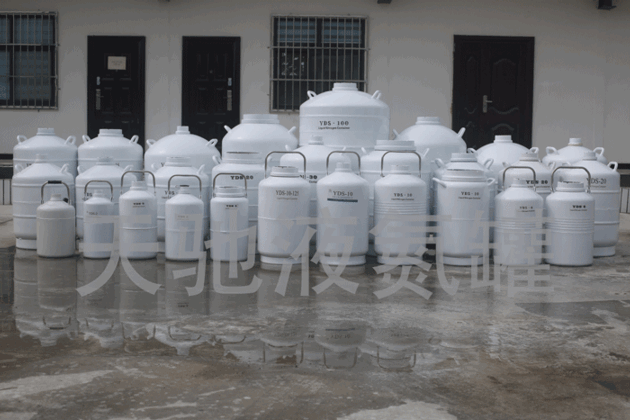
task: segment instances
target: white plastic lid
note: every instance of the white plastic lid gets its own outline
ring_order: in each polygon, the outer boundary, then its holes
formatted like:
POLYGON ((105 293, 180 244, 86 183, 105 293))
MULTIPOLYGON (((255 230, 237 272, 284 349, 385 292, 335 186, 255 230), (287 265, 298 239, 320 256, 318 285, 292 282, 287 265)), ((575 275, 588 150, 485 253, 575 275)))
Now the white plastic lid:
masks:
POLYGON ((468 162, 468 161, 472 162, 476 162, 478 160, 477 159, 474 154, 470 153, 453 153, 452 152, 450 161, 456 161, 460 162, 464 161, 468 162))
POLYGON ((131 185, 131 189, 138 190, 147 190, 147 185, 145 181, 133 180, 131 185))
POLYGON ((106 196, 104 191, 102 190, 95 190, 94 192, 93 190, 92 197, 95 198, 105 198, 106 196))
POLYGON ((447 169, 442 176, 442 180, 447 180, 465 182, 482 182, 486 180, 486 178, 483 171, 481 170, 447 169))
POLYGON ((171 166, 182 167, 191 166, 191 158, 186 156, 170 156, 172 157, 167 157, 166 161, 165 166, 171 166))
POLYGON ((244 114, 241 123, 244 124, 279 124, 279 119, 277 115, 273 114, 244 114))
POLYGON ((219 186, 215 188, 215 195, 218 197, 245 197, 245 192, 244 187, 240 186, 219 186))
POLYGON ((583 192, 585 191, 584 184, 583 182, 569 181, 559 181, 556 188, 556 191, 565 192, 583 192))
POLYGON ((335 169, 336 172, 350 172, 351 170, 351 164, 348 162, 337 162, 335 169))
POLYGON ((50 200, 53 201, 61 201, 63 200, 62 195, 63 194, 57 193, 52 193, 50 197, 50 200))
POLYGON ((568 146, 581 146, 583 145, 582 140, 581 138, 571 138, 570 137, 568 146))
POLYGON ((190 190, 189 185, 179 185, 178 194, 190 194, 190 190))
POLYGON ((510 185, 510 187, 521 188, 528 188, 529 186, 527 182, 527 180, 519 178, 515 178, 510 185))
POLYGON ((597 157, 595 152, 593 151, 588 151, 586 152, 585 152, 582 158, 582 160, 594 161, 597 160, 597 157))
POLYGON ((99 129, 99 136, 122 136, 122 129, 99 129))
POLYGON ((344 83, 338 82, 333 84, 333 91, 358 91, 357 84, 355 83, 344 83))
POLYGON ((416 124, 416 125, 427 124, 434 124, 438 125, 441 124, 440 118, 439 117, 431 116, 420 116, 422 117, 417 117, 416 124))
POLYGON ((271 172, 271 176, 282 177, 299 177, 299 173, 298 168, 291 166, 274 166, 271 172))
POLYGON ((494 141, 496 143, 512 143, 512 136, 510 135, 496 135, 494 141))
POLYGON ((520 161, 539 161, 538 155, 537 152, 530 150, 525 153, 523 153, 520 159, 520 161))
POLYGON ((415 141, 411 140, 377 140, 374 150, 385 151, 416 151, 415 141))
POLYGON ((177 126, 176 133, 177 134, 190 134, 189 127, 187 126, 177 126))
POLYGON ((37 135, 49 135, 53 136, 55 135, 55 131, 54 128, 38 128, 37 131, 37 135))
POLYGON ((410 166, 408 165, 402 165, 396 164, 391 166, 391 168, 389 172, 391 174, 410 174, 410 166))
POLYGON ((323 145, 323 137, 321 136, 313 136, 309 139, 308 144, 311 145, 323 145))
POLYGON ((223 157, 222 162, 225 163, 231 162, 248 163, 259 163, 263 162, 263 155, 259 152, 235 151, 223 151, 223 157))

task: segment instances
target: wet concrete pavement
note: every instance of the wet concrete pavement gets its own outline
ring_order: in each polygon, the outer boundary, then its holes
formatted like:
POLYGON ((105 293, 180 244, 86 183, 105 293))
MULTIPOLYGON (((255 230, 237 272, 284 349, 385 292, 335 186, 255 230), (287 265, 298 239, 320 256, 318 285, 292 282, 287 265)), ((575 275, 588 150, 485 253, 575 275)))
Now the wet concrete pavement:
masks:
MULTIPOLYGON (((434 264, 427 270, 415 266, 409 274, 409 282, 425 289, 425 297, 406 287, 380 299, 375 293, 396 285, 401 273, 400 267, 387 274, 375 274, 373 260, 362 270, 344 272, 343 279, 359 284, 355 294, 334 285, 319 294, 312 288, 327 281, 328 275, 312 263, 308 277, 309 296, 301 296, 302 272, 290 272, 284 297, 276 291, 281 273, 256 264, 251 270, 237 269, 236 278, 230 279, 228 264, 206 264, 204 291, 193 297, 187 292, 197 283, 196 263, 173 263, 162 259, 132 262, 133 269, 160 287, 154 295, 141 290, 119 263, 111 279, 101 288, 83 298, 76 290, 97 278, 106 269, 107 261, 74 258, 49 260, 12 247, 0 249, 0 420, 11 419, 539 419, 630 419, 630 233, 624 231, 615 257, 596 259, 593 267, 540 270, 535 274, 551 276, 538 284, 554 291, 526 291, 502 273, 500 287, 473 287, 470 268, 446 268, 446 282, 459 281, 457 291, 446 292, 434 264), (252 284, 258 288, 229 290, 224 287, 246 287, 252 284)), ((477 280, 484 280, 481 266, 477 280)))

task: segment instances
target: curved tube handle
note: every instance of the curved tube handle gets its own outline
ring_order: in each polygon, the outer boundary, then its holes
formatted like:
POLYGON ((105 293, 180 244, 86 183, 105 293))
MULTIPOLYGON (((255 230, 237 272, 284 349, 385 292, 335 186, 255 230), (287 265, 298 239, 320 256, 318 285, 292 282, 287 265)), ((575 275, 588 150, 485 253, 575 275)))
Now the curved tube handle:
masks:
POLYGON ((224 129, 229 133, 232 129, 227 125, 224 125, 224 129))
POLYGON ((506 188, 505 182, 506 172, 511 169, 522 169, 531 170, 533 175, 534 185, 534 192, 536 192, 537 186, 536 173, 534 169, 530 167, 526 166, 511 166, 509 167, 508 167, 503 171, 502 182, 503 189, 505 190, 506 188))
POLYGON ((466 151, 468 153, 476 155, 477 153, 476 149, 472 148, 467 148, 466 151))
POLYGON ((84 134, 83 136, 82 134, 82 139, 84 143, 87 143, 92 140, 90 138, 89 136, 84 134))
POLYGON ((603 156, 604 152, 604 147, 596 147, 596 148, 592 150, 595 152, 597 156, 603 156))
POLYGON ((212 187, 213 197, 215 197, 215 192, 216 180, 219 176, 224 175, 236 175, 240 176, 244 180, 245 190, 245 197, 247 197, 247 180, 244 174, 240 173, 230 173, 225 172, 221 173, 218 173, 213 179, 212 187))
POLYGON ((318 95, 313 91, 309 90, 308 92, 307 90, 307 95, 309 98, 313 98, 318 95))
POLYGON ((436 158, 434 161, 435 165, 439 168, 443 168, 446 164, 440 158, 436 158))
POLYGON ((196 178, 199 182, 199 190, 200 194, 199 198, 201 198, 202 192, 202 182, 200 177, 196 175, 195 175, 173 174, 169 179, 167 185, 167 190, 170 194, 170 190, 171 180, 176 177, 192 177, 196 178))
POLYGON ((44 183, 41 188, 41 202, 43 205, 44 201, 43 196, 45 187, 50 184, 54 185, 58 185, 62 184, 66 187, 67 191, 68 198, 68 202, 70 202, 70 189, 68 185, 64 182, 60 180, 52 180, 44 183))
POLYGON ((555 169, 552 173, 551 178, 551 189, 553 193, 554 191, 554 176, 557 171, 563 169, 574 169, 583 170, 587 173, 588 177, 587 193, 591 193, 591 183, 592 179, 590 171, 587 169, 583 167, 573 166, 560 166, 555 169))
POLYGON ((402 360, 411 360, 411 358, 389 359, 380 358, 380 346, 377 346, 377 365, 382 369, 386 371, 396 371, 405 369, 409 369, 415 367, 417 360, 417 353, 415 350, 413 353, 413 359, 411 363, 407 366, 399 368, 389 368, 382 365, 380 361, 383 360, 397 360, 395 361, 402 360))
POLYGON ((156 142, 156 140, 152 139, 147 139, 145 143, 148 145, 148 149, 149 148, 155 144, 156 142))
POLYGON ((215 165, 219 165, 221 162, 221 158, 219 156, 215 155, 214 156, 213 154, 212 159, 215 164, 215 165))
POLYGON ((323 363, 325 367, 329 370, 330 370, 351 369, 355 367, 358 359, 358 350, 359 352, 358 346, 355 350, 354 357, 352 365, 348 366, 331 367, 327 365, 326 354, 326 348, 323 349, 323 363))
POLYGON ((128 174, 129 173, 138 173, 149 174, 152 176, 153 180, 153 187, 155 191, 156 185, 156 181, 155 176, 152 172, 144 170, 128 170, 130 171, 125 171, 121 177, 121 190, 123 187, 124 176, 128 174))
POLYGON ((208 147, 208 148, 216 146, 217 142, 218 144, 218 139, 214 138, 215 139, 211 139, 207 144, 206 147, 208 147))
POLYGON ((547 146, 546 149, 547 156, 548 155, 554 155, 559 154, 556 148, 551 146, 547 146))
POLYGON ((16 164, 14 167, 15 174, 19 173, 20 172, 25 168, 23 164, 16 164))
POLYGON ((69 170, 69 164, 65 163, 67 164, 62 165, 62 166, 59 172, 64 172, 69 173, 68 168, 69 170))
POLYGON ((392 131, 394 135, 394 139, 397 139, 395 138, 399 137, 400 134, 399 133, 396 129, 392 129, 392 131))
POLYGON ((618 167, 618 163, 615 161, 611 161, 610 163, 609 161, 608 167, 614 171, 616 171, 618 167))
POLYGON ((463 126, 457 133, 457 135, 461 138, 462 138, 466 130, 465 126, 464 128, 463 126))
POLYGON ((138 144, 137 143, 139 139, 139 136, 138 135, 134 135, 130 140, 130 143, 138 144))
POLYGON ((488 186, 490 186, 498 181, 495 178, 491 177, 492 178, 488 178, 486 182, 488 186))
POLYGON ((304 173, 303 178, 306 178, 306 172, 307 160, 304 154, 300 152, 296 151, 273 151, 269 153, 268 153, 265 159, 264 173, 264 177, 266 180, 268 165, 268 161, 269 157, 273 154, 297 154, 301 156, 304 160, 304 168, 303 166, 304 173))
POLYGON ((491 166, 492 166, 494 162, 494 158, 489 158, 481 165, 483 166, 487 169, 489 170, 491 166))
POLYGON ((376 90, 372 96, 372 100, 373 99, 379 100, 382 95, 382 94, 380 90, 376 90))
POLYGON ((18 135, 17 138, 18 144, 19 144, 27 140, 27 137, 23 135, 18 135))
POLYGON ((71 136, 68 137, 64 143, 64 145, 75 145, 76 141, 76 137, 71 135, 71 136))
POLYGON ((537 147, 531 147, 529 150, 529 151, 538 155, 539 151, 539 148, 537 147))
POLYGON ((422 160, 421 155, 414 151, 387 151, 382 155, 381 160, 381 177, 384 177, 383 171, 384 167, 384 160, 386 155, 390 153, 405 154, 413 154, 417 156, 419 160, 419 177, 421 173, 421 165, 422 160))
POLYGON ((335 153, 346 154, 353 154, 357 157, 359 165, 358 164, 359 170, 359 174, 361 170, 361 160, 359 154, 353 151, 348 151, 344 150, 340 151, 339 150, 335 150, 328 154, 326 161, 326 167, 327 175, 329 175, 329 164, 330 156, 335 153))
POLYGON ((84 188, 84 198, 86 197, 87 193, 87 189, 89 184, 95 182, 107 183, 110 186, 111 198, 110 202, 111 201, 113 202, 114 193, 113 189, 113 185, 109 181, 105 180, 91 180, 87 182, 84 188))
POLYGON ((294 126, 292 128, 288 130, 289 134, 293 135, 296 132, 297 128, 298 127, 294 126))
POLYGON ((432 181, 446 188, 447 186, 447 184, 443 181, 437 178, 432 178, 432 181))

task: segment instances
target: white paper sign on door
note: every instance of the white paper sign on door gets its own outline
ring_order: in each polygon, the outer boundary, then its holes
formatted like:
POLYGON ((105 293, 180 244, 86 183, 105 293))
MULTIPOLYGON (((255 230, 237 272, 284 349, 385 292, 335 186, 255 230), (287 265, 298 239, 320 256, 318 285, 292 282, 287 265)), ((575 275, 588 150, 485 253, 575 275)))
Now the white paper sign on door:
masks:
POLYGON ((108 56, 107 69, 110 70, 126 70, 126 57, 122 56, 108 56))

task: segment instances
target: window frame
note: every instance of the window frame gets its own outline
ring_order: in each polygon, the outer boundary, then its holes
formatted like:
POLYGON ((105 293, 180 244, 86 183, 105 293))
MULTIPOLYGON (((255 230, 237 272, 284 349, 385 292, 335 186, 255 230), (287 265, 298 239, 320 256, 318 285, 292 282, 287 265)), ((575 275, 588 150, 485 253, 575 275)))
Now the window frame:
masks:
MULTIPOLYGON (((367 15, 314 15, 272 14, 270 20, 270 35, 269 94, 269 110, 273 113, 291 114, 299 111, 300 104, 293 104, 293 108, 274 108, 275 94, 274 87, 276 83, 323 83, 344 82, 357 83, 362 91, 368 92, 368 68, 369 40, 369 19, 367 15), (292 49, 299 51, 311 49, 336 52, 350 50, 356 50, 360 51, 358 62, 363 65, 363 70, 357 80, 325 78, 292 79, 275 77, 276 56, 275 52, 284 49, 292 49), (280 19, 295 20, 300 19, 315 20, 315 46, 282 45, 276 41, 276 19, 279 27, 280 19), (326 45, 323 40, 324 36, 324 21, 333 19, 350 21, 357 20, 363 29, 358 47, 339 46, 339 40, 336 45, 326 45), (361 59, 360 52, 364 53, 361 59)), ((308 100, 308 95, 302 102, 308 100)))
MULTIPOLYGON (((0 52, 7 52, 7 60, 10 68, 7 75, 9 94, 8 99, 0 99, 0 109, 15 110, 59 110, 58 61, 59 44, 58 39, 59 34, 58 15, 57 11, 0 11, 0 17, 5 18, 7 22, 6 33, 8 37, 5 43, 0 43, 0 52), (15 18, 28 20, 33 18, 42 22, 40 42, 43 41, 44 28, 43 23, 47 20, 52 23, 51 28, 50 42, 46 44, 40 43, 18 43, 15 37, 15 18), (21 76, 17 74, 15 69, 16 55, 20 52, 31 52, 40 53, 42 57, 47 54, 48 60, 48 75, 44 76, 33 75, 21 76), (34 98, 16 99, 16 81, 20 77, 27 77, 29 81, 39 79, 48 80, 50 87, 50 94, 49 99, 42 99, 34 98)), ((31 34, 27 28, 27 37, 31 34)))

